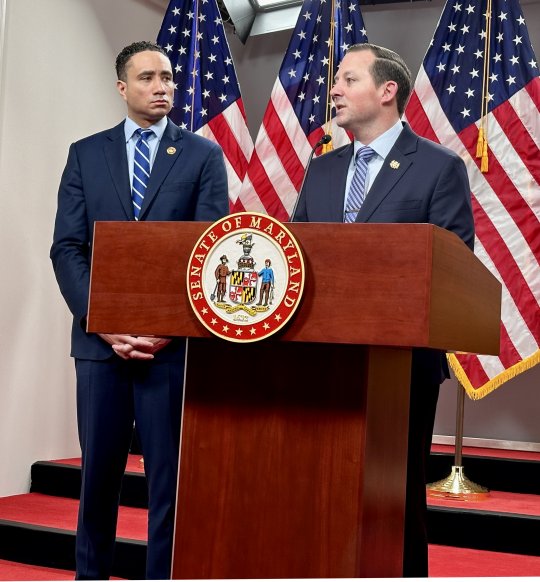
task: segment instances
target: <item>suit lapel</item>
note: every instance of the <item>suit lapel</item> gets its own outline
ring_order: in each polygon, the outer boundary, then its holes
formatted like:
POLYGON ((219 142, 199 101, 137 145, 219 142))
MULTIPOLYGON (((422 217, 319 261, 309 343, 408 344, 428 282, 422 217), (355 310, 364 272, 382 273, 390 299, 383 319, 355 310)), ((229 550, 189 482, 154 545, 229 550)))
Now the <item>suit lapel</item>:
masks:
POLYGON ((134 219, 133 208, 131 197, 131 187, 129 181, 129 176, 126 147, 124 129, 124 122, 121 123, 109 131, 104 147, 104 153, 113 184, 128 219, 134 219))
POLYGON ((329 189, 327 196, 330 206, 330 221, 335 222, 342 222, 344 205, 347 176, 350 163, 354 150, 354 144, 353 143, 343 148, 338 152, 334 162, 329 173, 330 180, 329 189))
POLYGON ((152 201, 156 196, 163 181, 182 152, 182 134, 180 129, 168 119, 168 123, 158 148, 152 169, 147 189, 140 214, 139 219, 143 219, 152 201))
POLYGON ((401 178, 408 170, 412 164, 411 154, 415 154, 417 147, 417 137, 410 129, 407 124, 403 129, 396 142, 385 159, 383 165, 370 189, 362 207, 357 217, 357 222, 367 222, 373 213, 387 196, 401 178))

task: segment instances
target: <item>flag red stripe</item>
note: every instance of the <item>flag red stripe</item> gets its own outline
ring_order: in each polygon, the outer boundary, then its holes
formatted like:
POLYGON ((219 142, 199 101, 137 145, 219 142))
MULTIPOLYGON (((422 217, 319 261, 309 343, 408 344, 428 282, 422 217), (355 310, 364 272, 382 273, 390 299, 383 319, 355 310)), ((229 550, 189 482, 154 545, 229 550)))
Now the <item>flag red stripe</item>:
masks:
POLYGON ((476 355, 469 355, 457 354, 456 357, 467 376, 471 384, 475 388, 479 388, 488 382, 490 378, 484 369, 479 359, 476 355))
POLYGON ((540 77, 536 77, 524 87, 530 96, 536 107, 540 113, 540 77))
POLYGON ((274 146, 282 165, 294 187, 298 190, 302 181, 304 167, 297 154, 294 145, 291 141, 283 124, 274 106, 272 100, 270 100, 263 120, 263 123, 267 134, 274 146))
POLYGON ((263 165, 260 160, 257 151, 254 149, 250 162, 247 174, 255 191, 259 197, 268 214, 279 220, 287 220, 288 214, 270 180, 263 165))
POLYGON ((522 161, 536 181, 540 185, 540 162, 538 148, 525 127, 514 109, 507 100, 492 112, 505 134, 522 161))
POLYGON ((429 139, 437 143, 440 143, 438 138, 434 131, 430 121, 426 114, 421 102, 415 90, 413 91, 407 106, 407 119, 413 130, 420 135, 429 139))
MULTIPOLYGON (((465 371, 471 383, 474 388, 479 388, 489 381, 489 376, 485 371, 479 358, 475 355, 471 354, 464 355, 460 354, 457 357, 461 365, 465 371)), ((507 369, 518 363, 523 359, 515 348, 508 334, 507 328, 501 323, 500 329, 501 337, 500 346, 501 344, 501 352, 499 358, 503 367, 507 369)))
POLYGON ((246 210, 240 199, 240 197, 238 197, 234 204, 230 204, 230 212, 232 213, 243 212, 246 210))
POLYGON ((219 144, 222 148, 225 155, 234 169, 240 180, 243 180, 247 169, 249 160, 247 160, 237 140, 224 116, 220 114, 211 120, 208 125, 218 140, 219 144))
POLYGON ((473 195, 472 199, 476 234, 483 245, 500 274, 509 293, 513 299, 529 329, 533 330, 538 328, 538 320, 537 316, 538 304, 512 254, 488 215, 473 195))
MULTIPOLYGON (((536 256, 540 258, 540 238, 538 234, 540 230, 540 222, 531 208, 523 198, 494 155, 489 155, 489 171, 482 174, 489 184, 526 240, 536 256)), ((478 133, 477 127, 473 125, 460 132, 459 137, 479 167, 482 160, 476 157, 476 148, 478 133)))
POLYGON ((499 357, 503 365, 506 369, 514 365, 522 360, 522 357, 517 350, 512 342, 505 325, 501 324, 500 332, 501 334, 501 347, 499 357))

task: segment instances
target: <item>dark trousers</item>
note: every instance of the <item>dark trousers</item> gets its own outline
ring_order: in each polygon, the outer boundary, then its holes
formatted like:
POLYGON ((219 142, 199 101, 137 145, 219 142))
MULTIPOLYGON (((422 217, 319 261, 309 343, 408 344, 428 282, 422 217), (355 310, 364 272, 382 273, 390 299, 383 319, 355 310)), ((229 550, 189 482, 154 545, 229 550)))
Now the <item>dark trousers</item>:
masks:
POLYGON ((413 351, 413 369, 411 383, 408 456, 404 540, 404 560, 403 565, 404 577, 428 577, 428 548, 426 524, 427 519, 426 484, 427 465, 429 458, 437 404, 440 386, 440 366, 437 362, 438 356, 424 353, 415 359, 413 351))
POLYGON ((147 565, 146 574, 148 579, 170 579, 175 508, 184 362, 157 363, 125 361, 116 358, 105 361, 76 360, 78 429, 82 453, 82 481, 76 543, 76 579, 108 579, 111 573, 121 484, 127 460, 134 422, 143 453, 149 500, 147 565))

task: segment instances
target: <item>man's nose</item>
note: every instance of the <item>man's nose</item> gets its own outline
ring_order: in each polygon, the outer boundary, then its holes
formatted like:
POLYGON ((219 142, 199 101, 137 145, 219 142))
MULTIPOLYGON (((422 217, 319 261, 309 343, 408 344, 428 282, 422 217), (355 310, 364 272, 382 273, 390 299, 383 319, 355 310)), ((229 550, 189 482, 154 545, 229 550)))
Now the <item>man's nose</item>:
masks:
POLYGON ((159 79, 158 78, 154 84, 154 92, 158 94, 162 94, 166 93, 166 84, 163 80, 159 79))

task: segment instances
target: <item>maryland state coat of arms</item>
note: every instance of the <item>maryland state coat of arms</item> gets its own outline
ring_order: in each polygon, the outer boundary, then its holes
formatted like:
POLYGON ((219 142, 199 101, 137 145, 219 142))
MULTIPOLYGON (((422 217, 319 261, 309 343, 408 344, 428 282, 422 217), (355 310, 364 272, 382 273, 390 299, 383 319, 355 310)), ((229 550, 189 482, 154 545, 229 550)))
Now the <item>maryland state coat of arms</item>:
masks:
POLYGON ((292 316, 299 304, 303 291, 305 274, 303 259, 299 245, 290 232, 282 223, 268 216, 256 213, 244 212, 230 215, 212 224, 196 243, 189 261, 187 275, 188 295, 193 309, 200 321, 214 334, 230 341, 241 342, 257 341, 273 334, 283 327, 292 316))

